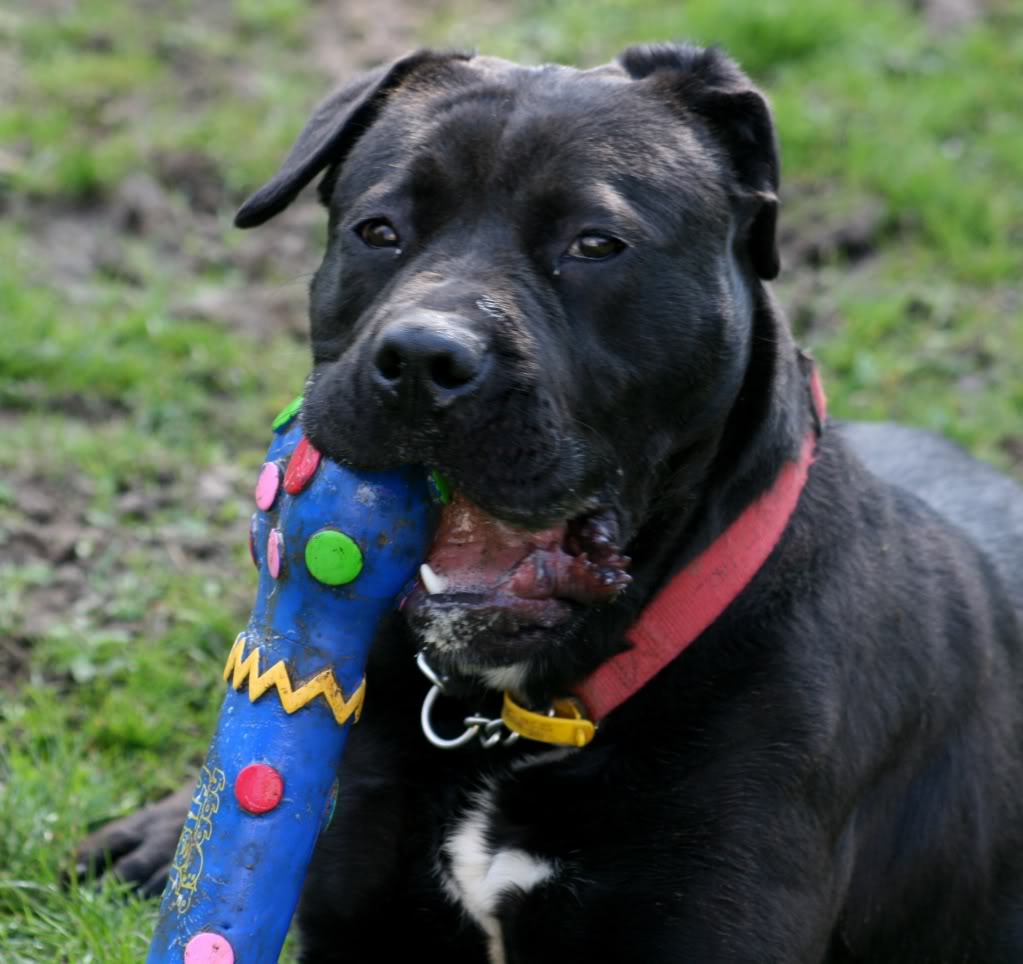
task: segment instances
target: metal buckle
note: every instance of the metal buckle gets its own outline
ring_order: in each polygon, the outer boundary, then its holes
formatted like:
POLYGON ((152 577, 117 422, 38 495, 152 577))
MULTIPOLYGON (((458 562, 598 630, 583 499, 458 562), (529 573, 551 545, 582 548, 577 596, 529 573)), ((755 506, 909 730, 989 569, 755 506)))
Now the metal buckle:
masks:
POLYGON ((430 666, 424 651, 420 650, 416 655, 417 666, 432 685, 423 702, 420 716, 423 733, 432 745, 442 749, 454 749, 464 746, 476 737, 483 748, 489 749, 498 745, 509 746, 515 743, 519 738, 518 734, 510 731, 504 734, 507 728, 501 718, 491 718, 478 713, 466 716, 463 720, 465 731, 457 737, 447 738, 440 736, 433 727, 431 716, 434 704, 439 696, 447 695, 444 679, 430 666))

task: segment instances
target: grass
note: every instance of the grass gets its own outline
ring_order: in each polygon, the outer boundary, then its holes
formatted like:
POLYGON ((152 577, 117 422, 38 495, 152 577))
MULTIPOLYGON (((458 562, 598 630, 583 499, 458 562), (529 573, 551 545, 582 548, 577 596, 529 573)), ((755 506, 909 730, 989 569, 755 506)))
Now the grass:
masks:
MULTIPOLYGON (((53 14, 45 3, 0 15, 0 65, 14 63, 13 96, 0 98, 0 269, 0 427, 0 827, 0 945, 4 962, 129 962, 142 958, 155 910, 114 885, 60 887, 76 843, 90 826, 158 797, 185 779, 202 755, 218 705, 218 666, 246 614, 254 588, 244 546, 248 491, 276 410, 294 395, 306 367, 305 349, 282 326, 244 327, 207 317, 183 296, 206 289, 241 297, 255 280, 271 292, 299 290, 313 264, 284 268, 271 246, 251 269, 258 237, 237 235, 227 225, 232 206, 271 170, 325 85, 306 51, 317 22, 298 0, 137 5, 91 0, 53 14), (212 160, 221 192, 215 210, 197 215, 186 183, 165 176, 156 228, 131 229, 116 217, 127 186, 166 156, 192 153, 212 160), (84 268, 72 257, 89 242, 96 247, 84 268)), ((437 43, 466 43, 515 58, 597 63, 632 42, 679 37, 724 44, 771 94, 786 163, 783 218, 850 219, 870 205, 881 209, 864 258, 830 252, 818 263, 797 265, 778 287, 824 370, 833 412, 850 417, 888 417, 936 428, 1018 473, 1023 461, 1023 136, 1011 77, 1023 75, 1023 21, 1007 7, 959 33, 934 36, 902 3, 837 0, 558 2, 520 1, 498 30, 481 28, 495 13, 442 5, 427 32, 437 43)), ((317 228, 295 228, 313 258, 317 228)))
POLYGON ((0 142, 20 145, 10 176, 13 189, 41 196, 64 195, 97 196, 135 170, 140 157, 163 149, 202 148, 221 161, 230 185, 245 190, 266 174, 267 158, 277 158, 290 144, 296 118, 302 117, 322 81, 298 48, 303 37, 303 4, 290 0, 204 4, 195 0, 169 0, 157 10, 116 0, 90 0, 51 16, 26 6, 0 19, 0 34, 21 67, 13 96, 0 104, 0 142), (231 90, 228 67, 243 60, 268 67, 231 90))

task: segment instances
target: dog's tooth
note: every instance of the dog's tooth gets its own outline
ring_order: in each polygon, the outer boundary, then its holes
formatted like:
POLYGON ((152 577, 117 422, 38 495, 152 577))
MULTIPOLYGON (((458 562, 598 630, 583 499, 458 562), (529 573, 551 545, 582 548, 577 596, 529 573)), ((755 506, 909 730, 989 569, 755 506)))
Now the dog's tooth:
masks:
POLYGON ((429 594, 435 594, 444 592, 447 587, 447 580, 435 572, 427 563, 423 563, 420 567, 419 574, 423 584, 429 594))

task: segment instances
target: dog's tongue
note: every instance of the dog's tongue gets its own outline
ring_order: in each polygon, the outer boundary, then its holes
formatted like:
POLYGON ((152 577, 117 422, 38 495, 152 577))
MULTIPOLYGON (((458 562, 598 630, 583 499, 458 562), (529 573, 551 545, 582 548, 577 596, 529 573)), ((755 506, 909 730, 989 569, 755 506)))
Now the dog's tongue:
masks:
MULTIPOLYGON (((595 552, 566 551, 566 525, 531 531, 503 523, 456 493, 443 511, 436 537, 421 575, 424 590, 430 594, 512 597, 519 600, 564 599, 586 604, 605 600, 615 595, 630 580, 624 570, 627 564, 607 538, 601 541, 601 533, 596 533, 595 552)), ((593 536, 591 525, 583 531, 593 536)))
POLYGON ((444 593, 489 593, 509 582, 529 555, 536 551, 556 554, 564 537, 564 526, 532 531, 518 528, 500 521, 455 493, 442 513, 437 533, 426 563, 437 578, 432 584, 428 573, 422 573, 428 591, 440 587, 444 593))
POLYGON ((611 514, 597 514, 545 529, 533 531, 503 523, 456 493, 442 512, 438 531, 417 583, 401 606, 408 622, 425 645, 456 650, 470 645, 488 647, 510 659, 517 653, 496 649, 530 628, 553 628, 573 618, 571 602, 589 604, 609 600, 629 583, 628 559, 620 554, 616 544, 617 528, 611 514))

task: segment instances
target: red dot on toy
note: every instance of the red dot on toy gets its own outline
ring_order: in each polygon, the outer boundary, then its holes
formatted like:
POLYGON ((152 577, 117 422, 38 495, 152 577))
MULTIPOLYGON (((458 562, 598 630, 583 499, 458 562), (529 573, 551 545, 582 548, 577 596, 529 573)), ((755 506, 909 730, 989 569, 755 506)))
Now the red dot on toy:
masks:
POLYGON ((248 765, 239 773, 234 785, 235 795, 242 809, 252 814, 259 815, 273 810, 281 801, 283 794, 283 778, 272 766, 257 763, 248 765))
POLYGON ((235 959, 233 949, 227 939, 217 934, 210 932, 204 932, 191 937, 184 950, 184 964, 234 964, 235 959))
POLYGON ((306 486, 316 471, 321 459, 321 454, 304 436, 296 447, 290 459, 284 478, 284 487, 286 492, 293 495, 300 493, 306 486))
POLYGON ((279 530, 273 528, 269 535, 267 545, 267 563, 269 572, 272 578, 277 579, 280 575, 283 552, 283 537, 279 530))
POLYGON ((280 485, 280 468, 275 462, 268 462, 263 465, 258 478, 255 490, 255 501, 258 508, 264 511, 271 509, 277 497, 280 485))

